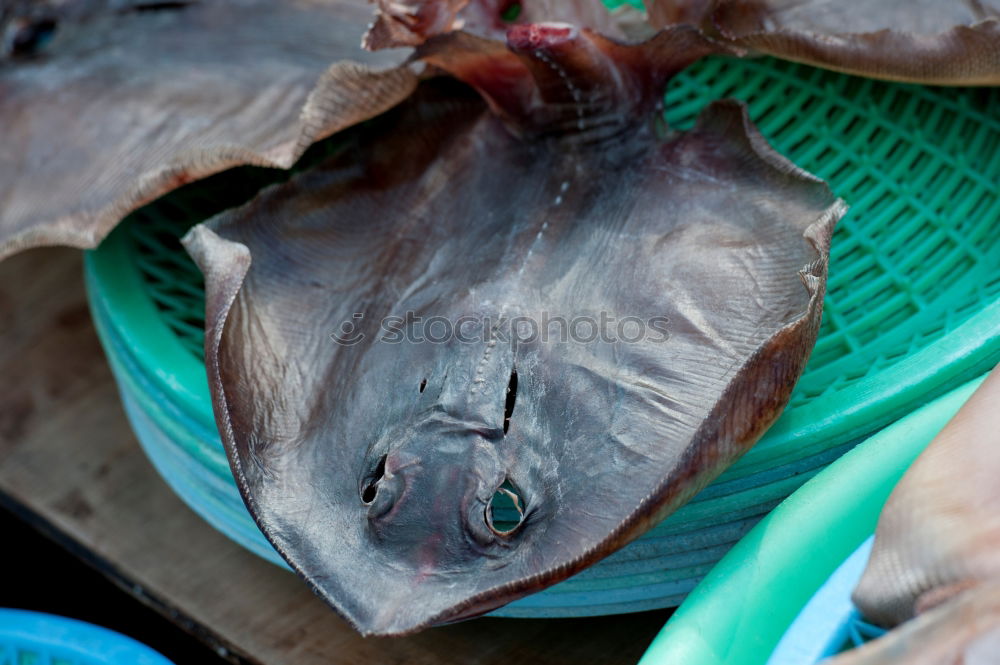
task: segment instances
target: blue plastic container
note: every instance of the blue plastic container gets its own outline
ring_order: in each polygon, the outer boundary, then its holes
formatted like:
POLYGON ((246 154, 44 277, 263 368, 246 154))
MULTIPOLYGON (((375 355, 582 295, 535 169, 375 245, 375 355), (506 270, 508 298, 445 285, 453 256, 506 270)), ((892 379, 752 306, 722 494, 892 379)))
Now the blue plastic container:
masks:
POLYGON ((11 609, 0 609, 0 665, 173 665, 173 663, 152 649, 130 638, 110 630, 77 620, 36 612, 11 609))

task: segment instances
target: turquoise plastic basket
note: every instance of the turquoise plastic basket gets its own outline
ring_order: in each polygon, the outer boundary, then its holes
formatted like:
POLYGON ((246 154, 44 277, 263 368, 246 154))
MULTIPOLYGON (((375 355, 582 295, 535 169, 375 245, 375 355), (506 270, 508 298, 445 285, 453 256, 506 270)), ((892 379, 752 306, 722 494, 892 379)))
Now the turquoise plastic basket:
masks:
MULTIPOLYGON (((729 548, 772 508, 856 442, 932 398, 987 370, 1000 359, 1000 175, 1000 89, 939 89, 866 80, 770 59, 747 60, 707 59, 681 74, 669 88, 667 117, 676 128, 690 125, 696 112, 713 99, 732 97, 747 100, 752 118, 775 147, 804 168, 824 178, 852 207, 835 233, 823 327, 815 351, 784 415, 753 450, 686 506, 632 544, 568 581, 500 609, 502 616, 572 616, 644 610, 677 605, 729 548)), ((278 560, 242 507, 215 429, 202 357, 203 289, 199 273, 176 240, 192 224, 251 194, 263 181, 281 176, 270 171, 241 170, 193 185, 137 212, 86 258, 86 276, 95 320, 144 445, 166 479, 195 510, 235 540, 272 560, 278 560)))
POLYGON ((0 665, 173 665, 170 661, 148 647, 121 634, 84 622, 52 615, 22 610, 0 609, 0 665))

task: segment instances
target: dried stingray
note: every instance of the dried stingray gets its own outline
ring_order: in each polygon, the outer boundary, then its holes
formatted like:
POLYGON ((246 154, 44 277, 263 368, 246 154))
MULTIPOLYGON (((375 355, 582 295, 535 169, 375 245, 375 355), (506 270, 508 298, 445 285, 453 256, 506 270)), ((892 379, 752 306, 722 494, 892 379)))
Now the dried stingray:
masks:
POLYGON ((889 627, 905 622, 884 637, 835 661, 836 665, 888 664, 927 665, 993 665, 1000 654, 1000 443, 1000 420, 995 409, 1000 397, 1000 368, 992 373, 961 410, 913 464, 893 492, 880 517, 870 562, 853 597, 868 619, 889 627))
POLYGON ((687 134, 658 132, 660 96, 668 76, 714 47, 689 28, 667 30, 643 45, 624 46, 583 28, 548 24, 512 27, 506 45, 456 32, 428 40, 419 55, 477 88, 484 99, 448 77, 427 81, 409 101, 363 128, 353 129, 342 154, 190 232, 186 244, 206 275, 208 296, 206 358, 217 418, 243 496, 265 535, 312 587, 363 634, 400 634, 477 615, 560 581, 624 545, 683 503, 749 447, 781 411, 816 338, 824 292, 830 233, 843 208, 824 185, 771 151, 737 102, 714 103, 687 134))
POLYGON ((398 65, 405 53, 368 54, 358 45, 371 11, 363 0, 308 1, 222 0, 200 3, 148 3, 120 0, 70 0, 63 2, 12 2, 0 7, 4 50, 0 57, 0 124, 3 134, 0 170, 0 256, 43 243, 92 247, 128 212, 184 183, 244 163, 288 168, 311 142, 381 112, 405 98, 416 87, 415 75, 398 65))
POLYGON ((737 45, 758 52, 844 72, 877 78, 942 85, 1000 85, 1000 5, 993 0, 846 0, 835 2, 820 0, 647 0, 650 19, 657 27, 679 23, 699 23, 707 32, 720 35, 737 45))

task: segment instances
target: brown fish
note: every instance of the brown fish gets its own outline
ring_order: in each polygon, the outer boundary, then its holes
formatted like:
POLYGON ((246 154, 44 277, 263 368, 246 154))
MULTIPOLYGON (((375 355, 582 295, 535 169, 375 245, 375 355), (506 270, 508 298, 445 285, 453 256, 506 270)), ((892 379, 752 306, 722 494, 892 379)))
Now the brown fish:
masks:
POLYGON ((671 74, 716 47, 689 28, 671 29, 640 45, 627 45, 563 23, 511 27, 507 45, 463 32, 429 38, 418 55, 477 88, 477 92, 445 77, 424 83, 413 98, 379 119, 346 134, 341 154, 192 231, 185 242, 206 275, 208 294, 206 356, 216 415, 242 494, 265 535, 314 589, 363 634, 394 635, 478 615, 564 579, 619 548, 686 501, 752 445, 783 408, 814 343, 820 320, 831 230, 844 209, 824 185, 769 149, 737 102, 709 106, 694 129, 681 135, 665 131, 660 120, 662 90, 671 74))

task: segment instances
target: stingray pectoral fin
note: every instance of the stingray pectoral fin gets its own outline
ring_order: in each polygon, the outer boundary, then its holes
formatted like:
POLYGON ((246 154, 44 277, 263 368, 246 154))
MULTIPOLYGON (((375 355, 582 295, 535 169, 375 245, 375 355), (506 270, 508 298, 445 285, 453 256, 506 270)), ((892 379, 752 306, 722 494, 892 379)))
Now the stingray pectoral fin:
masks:
POLYGON ((995 369, 957 414, 917 459, 893 491, 880 516, 870 562, 854 594, 855 601, 868 618, 886 626, 894 626, 965 588, 1000 578, 1000 422, 995 408, 1000 400, 1000 369, 995 369))
MULTIPOLYGON (((708 20, 719 33, 737 45, 757 52, 849 73, 884 79, 942 85, 1000 85, 1000 6, 993 0, 982 2, 958 2, 951 0, 883 0, 876 2, 857 0, 790 2, 786 0, 720 0, 714 4, 708 20)), ((672 0, 665 0, 664 5, 677 4, 672 0)))
MULTIPOLYGON (((370 54, 357 45, 369 11, 364 0, 322 2, 221 1, 202 3, 168 3, 169 7, 145 11, 108 2, 23 3, 41 12, 44 5, 52 12, 31 18, 37 25, 51 25, 51 40, 29 39, 6 59, 0 53, 0 116, 4 145, 0 155, 0 257, 33 246, 58 243, 91 248, 129 212, 179 186, 241 164, 288 168, 312 142, 388 109, 409 95, 417 84, 415 74, 399 65, 405 56, 395 53, 370 54), (81 5, 94 10, 80 17, 81 5), (23 52, 32 43, 37 52, 23 52)), ((20 21, 15 2, 10 13, 0 11, 0 20, 20 21)))
MULTIPOLYGON (((219 360, 219 348, 225 323, 235 299, 241 288, 251 262, 249 248, 236 241, 231 241, 220 237, 205 225, 198 225, 192 229, 185 239, 186 249, 198 265, 204 275, 206 295, 205 350, 206 363, 213 363, 207 368, 210 381, 216 381, 221 369, 216 364, 219 360)), ((216 384, 211 386, 215 414, 224 414, 228 412, 226 397, 221 385, 216 384)), ((229 454, 230 463, 238 467, 245 455, 229 454)), ((229 418, 220 418, 219 422, 231 427, 229 418)), ((246 475, 237 469, 233 475, 238 479, 246 475)), ((243 492, 245 500, 253 500, 247 494, 243 492)), ((231 448, 227 448, 227 453, 235 452, 231 448)))

